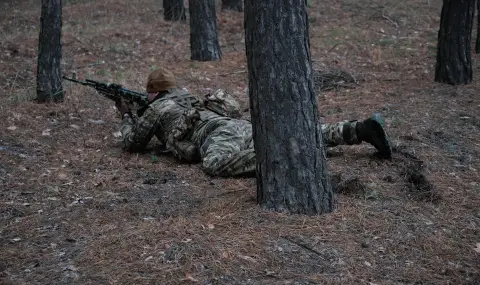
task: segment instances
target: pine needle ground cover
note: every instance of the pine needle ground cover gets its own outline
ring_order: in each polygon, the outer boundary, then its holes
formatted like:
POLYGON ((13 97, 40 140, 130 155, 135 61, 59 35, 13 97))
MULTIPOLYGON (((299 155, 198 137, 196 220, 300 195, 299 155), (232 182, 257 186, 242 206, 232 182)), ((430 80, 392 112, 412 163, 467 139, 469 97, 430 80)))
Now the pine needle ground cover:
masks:
MULTIPOLYGON (((199 166, 179 163, 170 156, 158 151, 158 142, 152 141, 148 150, 141 154, 123 153, 118 136, 119 120, 111 102, 89 89, 65 83, 66 101, 60 104, 40 105, 30 101, 35 97, 36 56, 40 9, 38 1, 2 1, 0 14, 0 284, 479 284, 480 280, 480 161, 480 112, 478 56, 474 56, 474 79, 471 85, 455 87, 433 83, 436 46, 441 1, 352 1, 309 1, 311 50, 314 67, 319 73, 341 69, 347 80, 337 80, 317 95, 323 122, 366 118, 376 111, 383 115, 395 146, 392 160, 377 159, 371 146, 365 145, 328 149, 328 165, 337 194, 337 209, 331 214, 315 217, 296 216, 265 211, 256 206, 255 179, 221 179, 205 176, 199 166)), ((187 24, 164 22, 160 1, 109 0, 105 1, 63 1, 63 74, 68 76, 75 70, 78 77, 119 83, 132 90, 143 91, 148 72, 163 65, 173 71, 182 86, 201 95, 221 86, 238 98, 245 110, 244 117, 249 118, 243 23, 243 13, 217 11, 219 35, 223 58, 217 62, 191 62, 187 24)))

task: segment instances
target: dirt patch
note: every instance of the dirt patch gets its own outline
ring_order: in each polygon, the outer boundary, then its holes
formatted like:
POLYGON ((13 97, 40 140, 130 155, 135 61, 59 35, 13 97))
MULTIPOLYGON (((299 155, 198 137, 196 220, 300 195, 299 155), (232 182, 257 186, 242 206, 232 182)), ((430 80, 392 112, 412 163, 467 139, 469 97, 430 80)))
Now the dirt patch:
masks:
POLYGON ((341 180, 341 176, 337 175, 332 178, 332 186, 334 190, 334 192, 341 194, 350 195, 357 195, 361 194, 362 195, 365 193, 366 189, 365 185, 360 182, 360 178, 358 177, 350 177, 343 180, 341 180))
POLYGON ((313 78, 316 90, 319 91, 326 91, 334 89, 344 88, 348 88, 352 89, 356 87, 358 83, 357 79, 351 74, 343 70, 338 69, 336 70, 330 70, 326 69, 324 70, 316 69, 314 71, 313 78))
POLYGON ((427 201, 437 203, 441 200, 441 196, 436 190, 434 186, 427 178, 425 174, 424 166, 424 162, 419 159, 413 155, 405 151, 395 149, 394 153, 398 154, 398 158, 397 158, 402 166, 403 170, 399 171, 401 176, 405 177, 405 181, 408 186, 408 195, 413 199, 421 201, 427 201))
MULTIPOLYGON (((430 181, 426 177, 423 161, 410 153, 405 149, 394 148, 392 156, 390 160, 388 172, 383 175, 382 180, 388 183, 403 181, 408 197, 415 200, 432 202, 437 203, 441 200, 441 196, 430 181)), ((344 177, 339 173, 331 175, 331 182, 334 192, 348 196, 365 198, 369 197, 374 198, 371 194, 372 188, 364 182, 360 176, 350 176, 344 177)), ((373 158, 377 159, 374 154, 373 158)))

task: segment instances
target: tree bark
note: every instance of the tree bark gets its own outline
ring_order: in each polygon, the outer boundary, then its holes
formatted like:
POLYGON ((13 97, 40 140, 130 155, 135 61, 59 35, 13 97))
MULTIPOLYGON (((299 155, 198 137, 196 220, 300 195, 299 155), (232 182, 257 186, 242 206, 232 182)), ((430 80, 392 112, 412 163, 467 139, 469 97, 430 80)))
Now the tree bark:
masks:
POLYGON ((42 0, 40 31, 39 37, 37 67, 37 102, 47 102, 52 101, 54 102, 63 101, 64 93, 62 88, 61 71, 62 45, 61 47, 62 10, 61 0, 42 0))
POLYGON ((164 15, 164 19, 167 21, 181 21, 185 22, 186 20, 186 16, 185 12, 184 1, 182 0, 163 0, 164 15))
POLYGON ((222 0, 222 9, 229 10, 237 11, 239 12, 243 12, 243 0, 222 0))
POLYGON ((472 82, 471 38, 475 9, 475 0, 460 0, 456 1, 450 0, 444 0, 441 15, 441 20, 438 36, 438 41, 437 56, 435 78, 435 82, 445 83, 453 85, 466 84, 472 82))
POLYGON ((477 0, 477 36, 475 50, 477 54, 480 53, 480 0, 477 0))
POLYGON ((221 59, 221 53, 217 33, 217 27, 216 20, 217 22, 215 7, 215 0, 189 0, 190 26, 191 59, 201 61, 212 61, 221 59))
POLYGON ((332 211, 334 206, 334 196, 327 176, 326 153, 323 143, 318 110, 313 84, 307 13, 305 0, 260 1, 256 0, 245 0, 245 18, 246 48, 249 77, 249 93, 257 166, 256 170, 257 182, 257 200, 263 208, 294 213, 311 214, 318 214, 332 211))

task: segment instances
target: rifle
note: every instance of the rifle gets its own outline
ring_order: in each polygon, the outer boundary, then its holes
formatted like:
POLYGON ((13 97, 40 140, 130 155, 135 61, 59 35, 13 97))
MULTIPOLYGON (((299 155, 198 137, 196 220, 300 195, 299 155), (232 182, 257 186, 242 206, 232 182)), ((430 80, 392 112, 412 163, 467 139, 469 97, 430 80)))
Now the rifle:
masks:
POLYGON ((123 88, 121 85, 113 83, 103 83, 88 79, 84 81, 77 80, 74 78, 70 78, 62 75, 62 78, 69 81, 87 86, 92 87, 99 93, 103 95, 103 96, 116 102, 122 98, 131 103, 136 103, 140 107, 147 107, 148 103, 147 95, 145 94, 123 88))

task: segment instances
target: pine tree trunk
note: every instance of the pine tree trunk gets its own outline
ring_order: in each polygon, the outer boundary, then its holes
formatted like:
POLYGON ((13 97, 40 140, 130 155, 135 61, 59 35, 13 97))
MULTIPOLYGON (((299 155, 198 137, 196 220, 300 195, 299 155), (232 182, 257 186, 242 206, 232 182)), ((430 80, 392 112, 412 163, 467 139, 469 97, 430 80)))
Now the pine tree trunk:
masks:
POLYGON ((333 211, 334 199, 327 173, 326 154, 319 122, 319 115, 313 83, 306 4, 304 0, 263 1, 253 0, 245 0, 245 20, 246 48, 249 78, 249 92, 255 149, 257 160, 257 200, 264 208, 279 211, 288 211, 292 213, 317 214, 333 211))
POLYGON ((231 10, 241 12, 243 12, 243 0, 222 0, 222 9, 231 10))
POLYGON ((475 50, 477 54, 480 53, 480 0, 477 0, 477 36, 475 50))
POLYGON ((189 0, 190 26, 191 59, 201 61, 212 61, 221 59, 221 53, 217 33, 215 5, 215 0, 189 0))
POLYGON ((64 93, 62 88, 61 69, 62 48, 61 43, 62 13, 62 9, 61 0, 42 0, 41 19, 38 49, 37 76, 37 101, 42 102, 55 101, 53 102, 63 101, 64 93))
POLYGON ((440 29, 438 35, 438 43, 436 67, 435 78, 435 82, 445 83, 453 85, 466 84, 472 82, 471 38, 475 9, 475 0, 458 0, 456 1, 444 0, 441 15, 440 29))
POLYGON ((186 17, 184 4, 183 0, 163 0, 164 15, 164 19, 167 21, 181 21, 185 22, 186 21, 186 17))

